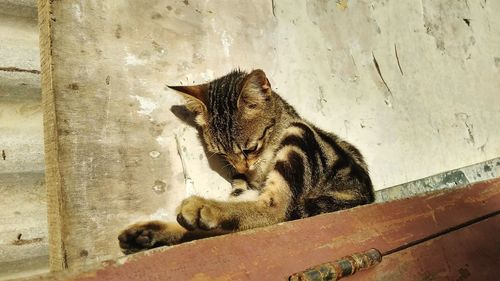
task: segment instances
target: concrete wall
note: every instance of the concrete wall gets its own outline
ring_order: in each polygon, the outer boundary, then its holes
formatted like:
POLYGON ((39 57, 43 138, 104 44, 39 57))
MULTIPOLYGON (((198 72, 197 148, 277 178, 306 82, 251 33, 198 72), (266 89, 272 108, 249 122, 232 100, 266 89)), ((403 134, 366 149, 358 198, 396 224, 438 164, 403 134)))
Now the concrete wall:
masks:
MULTIPOLYGON (((219 1, 198 1, 176 2, 169 6, 160 1, 150 8, 119 6, 120 12, 135 9, 129 22, 114 23, 112 32, 119 34, 116 60, 122 60, 127 74, 137 79, 129 99, 139 105, 138 114, 158 124, 170 124, 157 139, 160 145, 172 140, 172 131, 182 128, 179 133, 186 136, 187 142, 180 145, 188 147, 186 156, 187 166, 194 180, 195 192, 208 195, 213 193, 204 191, 207 179, 217 175, 207 169, 207 161, 200 154, 194 130, 180 123, 169 123, 169 106, 179 102, 174 93, 163 91, 163 84, 200 83, 221 75, 238 66, 245 69, 262 68, 268 73, 272 84, 304 117, 356 144, 366 156, 377 190, 494 158, 500 156, 500 131, 496 129, 500 114, 498 102, 500 59, 500 21, 493 15, 500 10, 499 2, 469 2, 465 1, 400 1, 388 3, 384 1, 273 1, 240 4, 236 11, 233 5, 224 5, 219 1), (146 18, 147 29, 139 31, 135 28, 146 18), (167 40, 164 34, 176 34, 175 43, 167 40), (144 67, 155 73, 140 73, 144 67)), ((208 183, 218 191, 227 183, 221 180, 208 183)))
POLYGON ((24 274, 47 271, 48 266, 46 196, 44 173, 43 137, 40 84, 40 66, 36 1, 16 1, 0 0, 0 210, 0 279, 24 274))
MULTIPOLYGON (((107 23, 116 36, 116 61, 122 61, 125 72, 136 81, 128 98, 138 106, 137 114, 156 124, 169 123, 156 141, 167 149, 166 142, 172 142, 172 131, 180 130, 182 146, 186 146, 186 165, 194 178, 196 192, 205 194, 206 179, 217 175, 210 171, 195 136, 195 131, 181 123, 170 123, 170 106, 180 102, 173 92, 163 90, 164 83, 174 84, 203 82, 223 74, 237 66, 244 69, 263 68, 268 74, 272 84, 304 117, 356 144, 366 156, 377 190, 491 159, 500 156, 500 132, 496 129, 500 114, 498 103, 500 56, 500 21, 493 15, 500 10, 499 2, 469 2, 465 1, 401 1, 388 3, 381 1, 273 1, 242 4, 236 9, 219 1, 200 1, 176 2, 169 6, 160 1, 148 8, 121 4, 114 8, 131 16, 128 22, 107 23), (146 30, 137 29, 137 25, 147 25, 146 30), (175 43, 167 40, 175 34, 175 43)), ((217 190, 227 182, 221 180, 208 183, 217 190)), ((82 21, 85 22, 85 13, 81 13, 82 21)))

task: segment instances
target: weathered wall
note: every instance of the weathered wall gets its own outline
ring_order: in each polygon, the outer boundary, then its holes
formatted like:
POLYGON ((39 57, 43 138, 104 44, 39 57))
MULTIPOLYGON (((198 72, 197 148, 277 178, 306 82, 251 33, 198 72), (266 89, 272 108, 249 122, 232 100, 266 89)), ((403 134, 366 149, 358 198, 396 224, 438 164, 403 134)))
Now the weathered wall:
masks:
POLYGON ((43 136, 40 80, 40 62, 38 40, 38 29, 36 13, 36 1, 30 0, 17 1, 7 0, 0 0, 0 211, 0 279, 31 273, 48 271, 48 257, 46 192, 44 182, 43 136))
POLYGON ((4 14, 0 13, 0 108, 1 148, 4 152, 6 160, 0 158, 0 173, 34 171, 43 171, 43 136, 39 71, 40 71, 38 40, 38 30, 36 18, 28 18, 4 14))
POLYGON ((266 71, 274 88, 308 119, 356 144, 366 156, 377 190, 448 170, 491 159, 500 155, 500 133, 496 126, 500 116, 498 103, 500 56, 500 1, 469 1, 315 1, 164 1, 156 0, 145 3, 138 1, 55 1, 43 11, 42 42, 44 81, 44 102, 49 181, 53 208, 48 207, 52 217, 51 232, 60 235, 64 243, 53 248, 53 267, 73 267, 119 255, 119 249, 114 243, 116 235, 123 225, 141 219, 155 218, 174 219, 176 206, 183 197, 192 193, 221 198, 230 185, 219 175, 220 169, 211 170, 194 129, 172 114, 181 115, 175 107, 183 101, 164 84, 184 84, 204 82, 239 66, 244 69, 261 68, 266 71), (186 171, 193 182, 185 186, 186 171), (184 159, 184 170, 179 155, 184 159))

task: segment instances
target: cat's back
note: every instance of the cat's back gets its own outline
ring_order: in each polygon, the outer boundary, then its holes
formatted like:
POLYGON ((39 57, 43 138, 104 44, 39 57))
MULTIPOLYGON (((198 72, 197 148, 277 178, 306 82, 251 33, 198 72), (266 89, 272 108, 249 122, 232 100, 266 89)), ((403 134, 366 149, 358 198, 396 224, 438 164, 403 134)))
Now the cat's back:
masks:
MULTIPOLYGON (((355 201, 355 205, 373 202, 373 189, 366 164, 360 151, 353 145, 332 133, 325 131, 302 119, 297 118, 290 118, 280 137, 276 152, 276 166, 280 168, 280 162, 298 162, 303 168, 295 172, 303 175, 294 177, 302 181, 290 183, 296 191, 296 200, 302 202, 311 197, 324 197, 332 196, 341 201, 355 201)), ((333 208, 344 208, 337 206, 333 208)))

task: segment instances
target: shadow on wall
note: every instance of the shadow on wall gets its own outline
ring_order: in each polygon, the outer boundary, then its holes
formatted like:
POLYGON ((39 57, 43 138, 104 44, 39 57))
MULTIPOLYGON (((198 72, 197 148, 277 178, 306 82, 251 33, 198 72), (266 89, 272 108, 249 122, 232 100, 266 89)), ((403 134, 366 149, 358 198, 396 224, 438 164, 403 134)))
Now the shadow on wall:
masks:
POLYGON ((222 157, 207 150, 206 145, 201 136, 202 134, 201 128, 196 124, 195 119, 196 115, 188 110, 185 105, 175 105, 171 107, 171 112, 178 118, 186 124, 197 129, 198 133, 198 138, 202 145, 207 159, 209 164, 210 169, 216 172, 227 181, 230 182, 234 173, 232 166, 222 157))

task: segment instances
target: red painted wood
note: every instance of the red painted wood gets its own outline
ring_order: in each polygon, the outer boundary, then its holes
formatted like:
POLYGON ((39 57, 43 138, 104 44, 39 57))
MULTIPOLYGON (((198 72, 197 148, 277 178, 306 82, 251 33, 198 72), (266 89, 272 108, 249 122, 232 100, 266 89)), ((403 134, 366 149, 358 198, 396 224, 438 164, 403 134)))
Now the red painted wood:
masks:
POLYGON ((413 280, 448 280, 452 281, 479 280, 500 280, 500 215, 475 224, 410 248, 384 257, 382 263, 366 271, 359 272, 345 281, 377 281, 381 280, 388 281, 413 280))
MULTIPOLYGON (((116 264, 91 273, 79 276, 77 280, 260 280, 282 280, 288 275, 315 265, 337 259, 343 256, 372 248, 376 248, 383 252, 500 209, 500 178, 455 190, 386 203, 363 206, 353 209, 314 217, 265 228, 197 241, 138 255, 128 259, 121 265, 116 264)), ((423 258, 433 254, 422 252, 423 258)), ((449 247, 460 247, 449 242, 449 247)), ((492 247, 496 246, 486 241, 482 241, 492 247)), ((414 260, 418 261, 419 257, 414 255, 414 260)))

